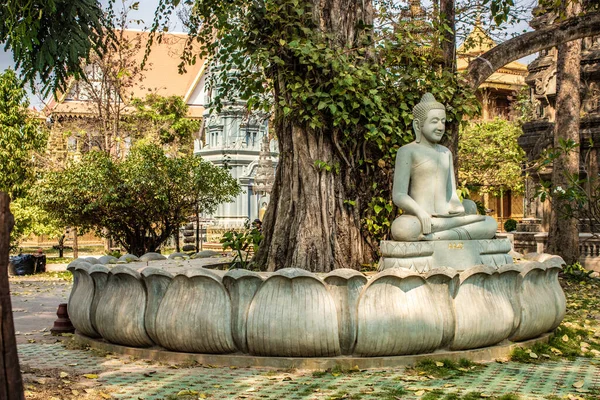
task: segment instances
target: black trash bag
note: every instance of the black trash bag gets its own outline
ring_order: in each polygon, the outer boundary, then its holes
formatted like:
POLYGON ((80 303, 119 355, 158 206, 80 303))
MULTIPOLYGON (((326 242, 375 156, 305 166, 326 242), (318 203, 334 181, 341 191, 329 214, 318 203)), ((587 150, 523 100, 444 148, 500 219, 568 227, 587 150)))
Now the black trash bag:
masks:
POLYGON ((10 257, 9 269, 12 275, 20 276, 27 275, 31 275, 35 273, 35 257, 31 254, 23 254, 18 256, 10 257))

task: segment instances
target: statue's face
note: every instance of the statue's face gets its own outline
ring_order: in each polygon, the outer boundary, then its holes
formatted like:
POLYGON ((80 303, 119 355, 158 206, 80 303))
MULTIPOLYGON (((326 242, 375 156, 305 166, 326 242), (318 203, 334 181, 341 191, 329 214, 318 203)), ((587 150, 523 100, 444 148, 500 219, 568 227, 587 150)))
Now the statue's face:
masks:
POLYGON ((439 109, 435 109, 428 112, 426 120, 421 128, 421 132, 422 136, 426 140, 431 143, 438 143, 441 139, 445 131, 446 114, 445 110, 439 109))

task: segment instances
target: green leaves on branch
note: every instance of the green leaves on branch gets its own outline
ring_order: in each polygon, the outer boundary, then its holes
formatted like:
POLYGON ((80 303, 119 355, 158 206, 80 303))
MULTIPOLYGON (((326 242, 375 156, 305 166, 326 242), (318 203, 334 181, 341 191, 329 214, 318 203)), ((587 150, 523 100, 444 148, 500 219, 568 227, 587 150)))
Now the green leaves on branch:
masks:
MULTIPOLYGON (((552 206, 562 218, 568 219, 573 218, 586 226, 591 233, 599 233, 600 225, 600 178, 586 171, 584 174, 570 173, 562 171, 561 185, 554 185, 549 181, 541 180, 538 189, 537 194, 542 202, 548 200, 553 202, 552 206)), ((539 172, 547 172, 546 168, 553 165, 558 159, 578 149, 580 145, 571 139, 566 140, 560 137, 558 146, 543 153, 536 166, 539 172)), ((590 138, 590 149, 594 147, 590 138)), ((586 160, 588 155, 583 155, 586 160)), ((584 162, 583 167, 588 167, 584 162)))
POLYGON ((28 187, 32 184, 34 176, 34 168, 37 152, 42 151, 45 147, 47 139, 47 134, 42 125, 37 121, 27 108, 29 104, 26 93, 13 70, 8 69, 0 75, 0 191, 6 191, 13 200, 24 193, 28 187))
POLYGON ((101 56, 106 49, 104 37, 110 34, 112 5, 112 0, 109 3, 109 11, 106 15, 101 8, 100 2, 93 0, 30 0, 28 1, 5 1, 0 6, 0 42, 5 44, 6 48, 12 50, 17 70, 21 71, 23 79, 32 84, 38 79, 42 82, 44 96, 55 90, 65 91, 70 78, 73 74, 77 79, 83 75, 84 60, 88 60, 93 51, 101 56))
MULTIPOLYGON (((189 19, 186 26, 191 34, 184 62, 195 63, 195 54, 208 57, 211 74, 207 82, 213 93, 212 106, 218 110, 226 108, 236 97, 247 101, 250 111, 271 111, 274 115, 275 134, 282 144, 290 140, 284 127, 297 127, 299 131, 312 132, 331 145, 330 153, 319 160, 327 160, 327 166, 316 158, 313 165, 320 170, 336 171, 335 162, 339 163, 340 179, 345 181, 343 198, 354 201, 357 216, 376 241, 387 235, 389 226, 382 212, 377 213, 374 208, 378 198, 391 198, 393 166, 397 149, 412 140, 412 109, 424 92, 431 91, 439 101, 449 105, 448 120, 456 122, 478 111, 473 94, 463 88, 460 78, 442 68, 439 47, 443 33, 442 27, 428 25, 424 32, 422 21, 406 21, 398 16, 393 25, 376 29, 362 20, 352 28, 352 34, 331 31, 318 24, 325 24, 328 17, 320 16, 313 6, 319 6, 319 2, 303 0, 228 1, 212 0, 191 0, 186 3, 189 7, 189 19)), ((159 32, 171 8, 171 4, 161 8, 157 15, 155 29, 159 32)))
POLYGON ((233 200, 240 190, 236 182, 227 171, 195 156, 177 157, 167 157, 160 146, 139 141, 132 149, 126 158, 121 161, 111 159, 107 153, 95 151, 86 154, 81 161, 73 163, 61 172, 47 172, 36 191, 37 203, 52 216, 66 224, 92 230, 103 236, 107 232, 131 253, 138 255, 155 250, 185 222, 188 217, 197 211, 211 213, 219 203, 233 200))
POLYGON ((484 0, 484 4, 490 4, 491 15, 496 25, 500 25, 508 20, 510 13, 511 8, 514 7, 514 0, 484 0))
POLYGON ((11 201, 10 208, 15 220, 15 224, 10 237, 11 248, 16 249, 21 240, 32 234, 40 236, 40 234, 52 239, 57 239, 64 235, 66 227, 58 220, 52 217, 38 206, 33 203, 31 198, 25 197, 11 201))
POLYGON ((262 232, 255 226, 250 226, 249 221, 246 221, 244 228, 240 230, 234 230, 225 232, 223 236, 220 240, 224 250, 230 249, 235 253, 234 258, 231 264, 232 268, 250 269, 252 263, 248 261, 250 254, 250 250, 256 253, 263 238, 262 232))
POLYGON ((187 148, 188 149, 192 148, 192 141, 193 135, 200 130, 200 121, 187 118, 188 106, 181 96, 173 96, 165 97, 154 94, 149 94, 144 99, 136 98, 132 100, 131 105, 135 110, 131 113, 124 117, 125 122, 121 128, 130 133, 133 138, 146 138, 162 145, 172 145, 179 149, 187 148))
POLYGON ((498 196, 502 191, 510 190, 517 193, 524 192, 524 180, 522 176, 522 165, 525 161, 525 154, 517 142, 518 137, 523 134, 520 126, 513 122, 497 118, 491 121, 470 121, 460 128, 458 158, 459 163, 458 174, 460 186, 476 187, 479 193, 491 193, 498 196))

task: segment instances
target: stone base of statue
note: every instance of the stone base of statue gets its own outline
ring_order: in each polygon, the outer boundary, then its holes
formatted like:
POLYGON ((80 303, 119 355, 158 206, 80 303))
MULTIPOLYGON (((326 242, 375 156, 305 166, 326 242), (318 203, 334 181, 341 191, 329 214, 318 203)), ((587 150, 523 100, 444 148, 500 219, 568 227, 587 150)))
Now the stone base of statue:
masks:
MULTIPOLYGON (((288 268, 269 273, 235 269, 226 271, 205 269, 211 259, 184 259, 180 256, 159 261, 160 255, 150 254, 127 264, 101 264, 97 259, 76 259, 68 267, 75 277, 68 305, 69 316, 78 334, 122 346, 168 350, 174 352, 212 354, 244 354, 269 357, 386 357, 474 349, 497 345, 505 341, 519 342, 538 337, 557 328, 565 314, 566 300, 557 277, 564 261, 557 256, 537 255, 533 259, 504 265, 475 265, 460 271, 454 268, 436 267, 424 273, 402 268, 390 268, 374 274, 366 274, 350 269, 338 269, 326 274, 317 274, 298 269, 288 268)), ((432 261, 438 259, 438 247, 445 244, 439 241, 396 244, 396 255, 430 257, 432 261)), ((499 249, 506 241, 468 241, 477 244, 477 257, 504 258, 499 249)), ((467 242, 447 242, 443 251, 459 260, 467 242)))
POLYGON ((379 266, 380 271, 391 268, 403 268, 422 273, 438 268, 445 267, 453 268, 458 271, 463 271, 473 266, 482 265, 497 267, 513 263, 513 259, 509 254, 511 247, 509 239, 483 239, 481 240, 448 240, 409 242, 389 241, 381 241, 380 246, 382 256, 379 266))

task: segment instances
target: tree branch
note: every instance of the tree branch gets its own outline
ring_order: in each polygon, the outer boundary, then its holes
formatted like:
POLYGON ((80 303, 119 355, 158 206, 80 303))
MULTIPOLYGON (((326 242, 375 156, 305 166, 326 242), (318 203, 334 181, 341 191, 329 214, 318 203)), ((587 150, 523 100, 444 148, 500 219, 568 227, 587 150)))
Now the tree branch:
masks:
POLYGON ((531 32, 526 33, 504 42, 478 57, 470 63, 467 73, 468 80, 473 88, 477 88, 493 73, 500 68, 509 63, 536 52, 551 48, 563 43, 582 38, 600 34, 600 11, 570 18, 559 24, 553 25, 531 32))

